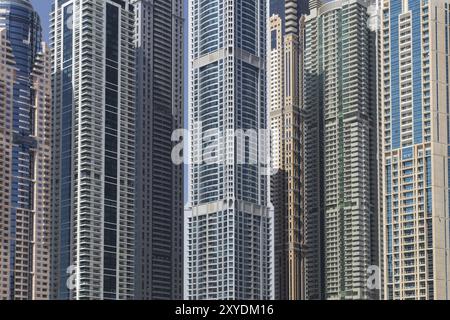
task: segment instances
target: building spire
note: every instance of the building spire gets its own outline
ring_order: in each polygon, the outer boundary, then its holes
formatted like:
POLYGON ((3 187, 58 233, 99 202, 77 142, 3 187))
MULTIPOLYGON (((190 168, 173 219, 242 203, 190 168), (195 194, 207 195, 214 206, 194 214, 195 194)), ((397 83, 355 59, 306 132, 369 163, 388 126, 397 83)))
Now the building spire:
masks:
POLYGON ((298 5, 298 1, 296 0, 286 0, 285 3, 286 25, 286 34, 293 33, 297 34, 298 32, 298 21, 299 17, 298 10, 299 10, 298 5))
POLYGON ((309 10, 308 9, 308 0, 285 0, 285 16, 286 34, 298 34, 299 30, 299 19, 302 14, 307 14, 309 10))

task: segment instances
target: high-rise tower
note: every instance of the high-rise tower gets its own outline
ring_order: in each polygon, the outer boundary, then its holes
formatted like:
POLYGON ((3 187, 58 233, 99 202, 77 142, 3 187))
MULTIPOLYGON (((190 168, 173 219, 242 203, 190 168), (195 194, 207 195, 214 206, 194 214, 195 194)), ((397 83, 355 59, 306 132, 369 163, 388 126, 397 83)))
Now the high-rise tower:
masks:
POLYGON ((381 143, 383 172, 382 209, 384 292, 384 299, 450 299, 450 254, 449 203, 450 133, 449 70, 450 2, 442 0, 421 1, 417 0, 398 0, 381 2, 381 83, 382 139, 381 143))
POLYGON ((186 299, 268 299, 272 297, 272 263, 271 220, 269 216, 264 142, 257 135, 267 127, 266 101, 266 0, 235 0, 225 2, 218 0, 189 0, 190 18, 190 63, 189 119, 191 134, 190 159, 190 200, 191 210, 186 219, 187 230, 186 249, 186 299))
POLYGON ((272 132, 271 147, 272 166, 278 171, 271 177, 270 192, 271 201, 274 208, 275 263, 274 267, 275 289, 275 298, 296 300, 304 297, 303 288, 304 284, 303 275, 302 247, 303 227, 302 221, 304 200, 303 190, 303 134, 301 110, 301 84, 300 79, 301 73, 300 58, 301 52, 299 26, 301 14, 307 13, 307 2, 294 0, 279 0, 270 2, 271 14, 269 24, 270 43, 267 63, 268 75, 270 126, 272 132))
POLYGON ((369 27, 368 21, 370 16, 368 12, 370 1, 360 0, 337 0, 321 5, 315 2, 304 22, 302 34, 304 38, 303 87, 303 106, 305 114, 305 160, 307 164, 305 169, 306 207, 305 211, 306 265, 306 291, 315 298, 340 299, 369 299, 378 297, 378 291, 367 285, 370 268, 378 263, 377 165, 376 161, 377 143, 376 73, 375 34, 369 27))
MULTIPOLYGON (((302 47, 308 46, 302 57, 302 85, 304 92, 302 99, 304 134, 304 191, 305 197, 304 204, 304 244, 303 248, 305 279, 305 298, 309 300, 318 300, 325 299, 325 248, 324 225, 325 216, 324 193, 324 144, 323 135, 324 127, 323 123, 322 77, 319 68, 318 52, 310 48, 317 46, 318 38, 318 31, 314 17, 310 25, 302 21, 301 29, 302 47), (310 95, 311 90, 316 93, 310 95)), ((318 8, 321 4, 319 0, 310 0, 309 5, 311 15, 316 14, 318 8)))
POLYGON ((132 6, 125 0, 56 0, 53 5, 51 20, 51 36, 53 64, 53 117, 54 121, 53 144, 54 148, 53 159, 54 186, 53 191, 53 237, 52 286, 54 299, 132 299, 134 295, 134 244, 135 230, 134 226, 135 162, 135 73, 134 18, 132 6))
POLYGON ((137 299, 183 299, 183 221, 184 206, 183 189, 183 166, 174 164, 171 157, 173 144, 171 138, 174 130, 183 128, 183 0, 134 0, 135 16, 136 78, 136 204, 136 253, 135 294, 137 299))
POLYGON ((28 0, 8 0, 0 2, 0 31, 1 37, 0 50, 2 54, 0 60, 0 100, 1 108, 0 137, 0 165, 1 169, 0 180, 1 187, 0 194, 0 270, 0 299, 49 299, 50 239, 50 205, 51 173, 50 169, 51 149, 51 95, 50 62, 48 49, 41 41, 41 29, 39 17, 28 0))

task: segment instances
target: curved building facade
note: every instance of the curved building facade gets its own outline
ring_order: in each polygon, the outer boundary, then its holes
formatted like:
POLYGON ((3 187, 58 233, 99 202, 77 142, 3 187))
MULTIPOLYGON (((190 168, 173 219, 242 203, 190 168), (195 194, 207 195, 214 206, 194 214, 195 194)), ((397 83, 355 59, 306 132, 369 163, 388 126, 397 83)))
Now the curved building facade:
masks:
POLYGON ((39 17, 29 2, 24 0, 0 1, 0 26, 5 37, 1 44, 3 51, 9 52, 11 66, 7 68, 13 70, 14 80, 2 84, 6 86, 12 86, 12 97, 3 101, 10 106, 11 113, 6 113, 9 130, 8 135, 3 137, 9 146, 5 152, 8 154, 4 179, 9 181, 5 186, 9 194, 7 198, 2 197, 3 205, 8 206, 8 216, 2 218, 2 226, 6 232, 2 236, 2 246, 9 248, 3 254, 8 263, 0 278, 1 288, 0 297, 8 299, 48 299, 49 278, 47 274, 49 269, 50 223, 50 168, 48 164, 51 156, 50 81, 48 49, 41 42, 41 29, 39 17))

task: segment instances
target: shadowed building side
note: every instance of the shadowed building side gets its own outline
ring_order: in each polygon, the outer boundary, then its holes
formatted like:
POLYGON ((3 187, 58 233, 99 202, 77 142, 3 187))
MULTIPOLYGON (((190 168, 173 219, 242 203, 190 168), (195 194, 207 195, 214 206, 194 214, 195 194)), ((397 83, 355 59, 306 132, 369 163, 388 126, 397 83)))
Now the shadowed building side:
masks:
POLYGON ((316 298, 337 299, 367 299, 378 298, 378 291, 368 287, 367 283, 370 267, 378 265, 377 183, 376 148, 377 144, 376 129, 376 87, 375 38, 368 25, 369 17, 368 8, 371 1, 359 0, 337 0, 312 7, 304 22, 304 112, 315 121, 307 125, 306 157, 308 164, 306 171, 306 216, 307 270, 318 270, 311 275, 320 280, 317 284, 314 279, 306 280, 311 289, 310 294, 316 298), (324 269, 316 269, 315 262, 324 269))
POLYGON ((302 257, 303 227, 302 219, 304 202, 303 173, 303 126, 300 102, 301 98, 301 81, 300 83, 302 49, 300 45, 300 33, 299 26, 301 13, 307 13, 307 3, 303 1, 285 0, 287 1, 272 1, 270 5, 271 15, 269 19, 269 30, 268 63, 269 110, 270 128, 272 133, 271 144, 272 167, 278 171, 271 177, 270 192, 271 201, 274 208, 275 263, 274 267, 275 287, 275 298, 285 300, 298 300, 304 298, 304 274, 302 257))
POLYGON ((174 144, 171 140, 173 131, 183 127, 183 0, 134 0, 135 18, 136 74, 136 172, 136 249, 135 298, 149 300, 162 299, 178 300, 183 298, 183 214, 184 210, 183 185, 183 166, 174 164, 171 157, 174 144))

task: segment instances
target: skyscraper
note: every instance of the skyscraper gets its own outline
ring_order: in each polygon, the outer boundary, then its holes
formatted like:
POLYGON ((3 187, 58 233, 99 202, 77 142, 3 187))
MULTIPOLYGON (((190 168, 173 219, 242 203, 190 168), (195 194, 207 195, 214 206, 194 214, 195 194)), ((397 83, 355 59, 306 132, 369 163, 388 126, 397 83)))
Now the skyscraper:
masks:
POLYGON ((383 138, 381 142, 382 158, 383 195, 382 204, 383 211, 384 299, 450 299, 449 188, 450 117, 449 86, 449 41, 450 5, 448 1, 440 0, 382 1, 381 24, 381 101, 383 138))
POLYGON ((11 182, 12 144, 13 133, 12 128, 13 100, 13 92, 15 76, 15 66, 14 57, 6 35, 6 29, 0 28, 0 35, 0 105, 0 166, 1 170, 0 189, 0 198, 2 202, 0 214, 1 236, 2 244, 0 247, 1 269, 9 272, 2 273, 0 280, 2 284, 0 294, 1 300, 8 299, 11 295, 10 293, 11 289, 11 274, 14 270, 9 270, 11 264, 10 249, 11 237, 10 233, 11 199, 11 194, 10 190, 11 182))
POLYGON ((367 286, 369 268, 378 263, 377 200, 377 170, 376 155, 377 145, 376 122, 376 76, 375 35, 369 27, 368 0, 338 0, 321 5, 316 2, 310 9, 310 15, 306 16, 303 27, 304 46, 303 85, 303 106, 305 114, 305 186, 306 190, 305 233, 307 251, 306 274, 307 296, 311 295, 315 298, 340 299, 364 299, 377 298, 378 293, 367 286))
POLYGON ((126 0, 55 0, 51 20, 51 35, 53 66, 53 117, 54 121, 53 144, 54 148, 53 159, 54 184, 53 195, 53 238, 52 287, 54 299, 132 299, 134 295, 134 252, 135 132, 135 73, 134 18, 132 6, 126 0))
POLYGON ((303 223, 302 223, 304 199, 303 190, 303 132, 301 114, 300 61, 301 49, 299 39, 299 23, 301 14, 307 12, 307 3, 294 0, 279 0, 270 2, 271 15, 269 20, 270 46, 268 57, 270 126, 272 131, 271 154, 273 166, 277 171, 271 178, 270 195, 274 211, 275 261, 274 269, 275 285, 275 298, 296 300, 304 297, 303 286, 303 270, 302 251, 303 223))
POLYGON ((171 138, 174 130, 183 128, 183 0, 134 0, 135 16, 135 42, 137 58, 136 65, 136 87, 137 91, 136 106, 136 249, 135 297, 139 299, 183 299, 183 215, 184 211, 183 184, 183 166, 174 164, 171 157, 173 144, 171 138))
POLYGON ((308 13, 309 9, 309 0, 269 0, 269 16, 275 15, 279 16, 282 21, 284 32, 284 26, 286 22, 298 30, 298 26, 300 15, 308 13))
MULTIPOLYGON (((315 300, 325 299, 325 252, 324 223, 325 217, 324 208, 324 182, 323 117, 321 76, 318 65, 318 52, 310 48, 306 49, 306 45, 314 47, 317 45, 317 27, 313 17, 312 26, 306 27, 305 21, 301 21, 301 41, 305 51, 302 57, 302 87, 305 93, 302 97, 302 102, 304 133, 304 192, 305 196, 304 203, 304 244, 303 248, 305 280, 305 298, 309 300, 315 300), (317 94, 307 94, 313 90, 317 94), (312 44, 306 44, 307 39, 312 44)), ((316 12, 317 8, 321 6, 321 1, 309 0, 309 12, 316 12)))
POLYGON ((189 124, 191 132, 190 161, 190 212, 186 218, 187 231, 186 248, 186 299, 268 299, 272 297, 272 259, 271 220, 269 214, 264 142, 254 136, 267 128, 266 95, 266 0, 237 0, 225 2, 217 0, 190 0, 189 4, 190 22, 190 59, 189 124))
POLYGON ((0 222, 1 229, 0 252, 1 265, 0 284, 0 298, 16 300, 23 299, 49 299, 50 239, 50 202, 51 174, 50 168, 51 148, 51 92, 49 52, 46 46, 41 43, 41 29, 39 17, 29 2, 24 0, 0 1, 0 29, 1 37, 0 50, 2 54, 0 61, 0 87, 2 92, 0 99, 2 116, 0 126, 1 161, 0 222))

